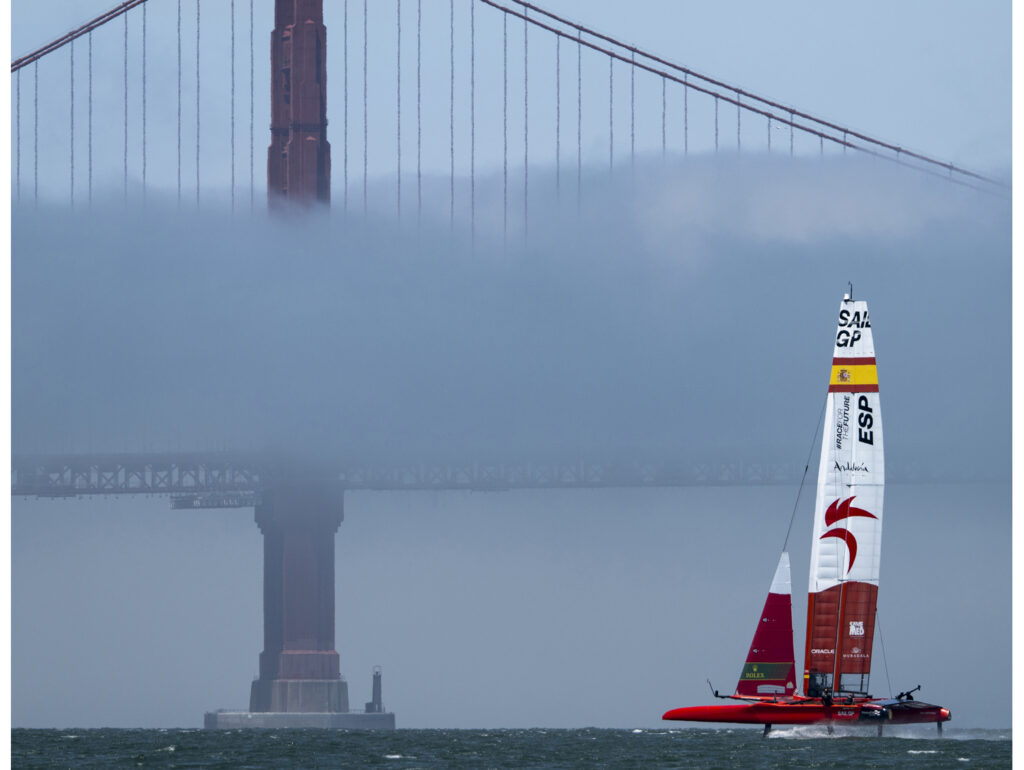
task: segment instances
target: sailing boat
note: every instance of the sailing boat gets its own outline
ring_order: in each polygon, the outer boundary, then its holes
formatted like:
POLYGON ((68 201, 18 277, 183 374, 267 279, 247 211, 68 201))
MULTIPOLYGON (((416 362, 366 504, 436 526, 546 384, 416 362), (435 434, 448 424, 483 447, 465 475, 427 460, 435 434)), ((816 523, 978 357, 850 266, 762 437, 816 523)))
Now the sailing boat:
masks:
POLYGON ((765 724, 765 736, 774 724, 827 724, 830 733, 834 724, 875 723, 881 735, 883 724, 936 723, 941 734, 942 722, 950 720, 950 710, 914 699, 917 688, 885 700, 871 697, 869 687, 879 575, 884 481, 884 460, 877 369, 867 302, 852 300, 852 289, 841 302, 828 392, 817 487, 811 554, 803 694, 796 689, 789 554, 783 550, 734 695, 713 694, 732 703, 672 709, 663 715, 664 720, 765 724))

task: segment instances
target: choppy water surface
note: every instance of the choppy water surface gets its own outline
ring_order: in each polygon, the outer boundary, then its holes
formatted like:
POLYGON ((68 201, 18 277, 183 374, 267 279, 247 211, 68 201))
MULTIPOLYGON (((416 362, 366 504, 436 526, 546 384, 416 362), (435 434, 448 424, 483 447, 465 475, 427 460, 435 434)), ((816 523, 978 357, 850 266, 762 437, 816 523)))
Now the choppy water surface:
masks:
POLYGON ((600 729, 556 730, 400 730, 390 733, 305 730, 274 731, 132 730, 39 730, 17 729, 12 731, 12 766, 18 768, 106 768, 129 767, 174 768, 426 768, 564 768, 575 767, 712 768, 923 768, 1010 768, 1012 743, 1010 730, 947 730, 944 738, 938 740, 932 728, 893 728, 881 740, 868 733, 838 733, 830 738, 819 728, 778 729, 765 741, 758 730, 622 730, 600 729))

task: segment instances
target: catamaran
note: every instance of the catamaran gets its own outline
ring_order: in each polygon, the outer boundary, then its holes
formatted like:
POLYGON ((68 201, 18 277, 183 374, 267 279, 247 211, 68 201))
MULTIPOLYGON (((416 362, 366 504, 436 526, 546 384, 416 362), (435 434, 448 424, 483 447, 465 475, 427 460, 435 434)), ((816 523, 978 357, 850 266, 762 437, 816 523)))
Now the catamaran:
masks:
POLYGON ((852 300, 852 287, 840 307, 824 421, 812 539, 802 695, 797 692, 789 554, 784 547, 734 694, 714 696, 731 703, 671 709, 662 716, 666 720, 763 724, 766 736, 774 725, 826 724, 831 733, 835 724, 876 724, 880 736, 884 724, 936 723, 939 733, 950 718, 949 709, 917 700, 912 696, 920 687, 883 700, 871 697, 869 686, 879 578, 884 480, 883 438, 875 353, 867 302, 852 300))

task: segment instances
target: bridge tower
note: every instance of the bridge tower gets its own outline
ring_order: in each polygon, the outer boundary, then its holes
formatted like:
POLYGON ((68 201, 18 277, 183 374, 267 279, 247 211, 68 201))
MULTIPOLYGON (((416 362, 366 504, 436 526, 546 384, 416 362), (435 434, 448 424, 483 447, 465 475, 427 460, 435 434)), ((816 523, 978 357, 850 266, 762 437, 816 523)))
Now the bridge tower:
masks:
POLYGON ((250 712, 304 712, 333 713, 349 711, 347 684, 339 672, 339 656, 335 649, 335 534, 343 518, 343 490, 337 485, 309 482, 296 485, 279 485, 265 492, 254 516, 264 538, 264 649, 260 656, 259 677, 251 686, 250 712))
POLYGON ((326 29, 323 23, 323 0, 275 0, 275 23, 271 43, 271 141, 268 153, 268 202, 271 207, 282 205, 286 199, 306 203, 330 201, 330 147, 326 137, 326 29))

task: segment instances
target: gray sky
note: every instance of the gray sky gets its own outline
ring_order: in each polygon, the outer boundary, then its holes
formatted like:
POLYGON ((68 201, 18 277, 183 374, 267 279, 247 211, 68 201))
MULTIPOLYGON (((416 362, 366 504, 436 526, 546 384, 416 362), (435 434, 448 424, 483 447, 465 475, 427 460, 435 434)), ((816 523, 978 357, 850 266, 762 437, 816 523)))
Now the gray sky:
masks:
MULTIPOLYGON (((923 696, 950 707, 959 726, 1002 726, 1008 713, 1009 609, 1010 216, 1008 203, 885 164, 798 148, 800 157, 706 153, 707 124, 693 131, 705 150, 660 162, 660 93, 657 136, 642 128, 637 174, 607 172, 607 101, 585 145, 584 202, 555 197, 552 145, 532 133, 530 236, 524 245, 520 208, 502 244, 500 149, 482 106, 476 248, 468 243, 467 180, 460 175, 455 239, 449 235, 447 156, 428 153, 423 229, 411 214, 395 223, 390 116, 371 128, 371 217, 345 216, 340 205, 338 95, 330 96, 335 206, 302 224, 272 220, 224 209, 225 167, 209 174, 202 213, 174 202, 173 99, 153 99, 149 206, 121 208, 121 116, 97 134, 97 201, 68 211, 66 170, 41 170, 42 205, 15 204, 12 225, 12 437, 16 452, 298 446, 337 456, 391 460, 603 456, 803 462, 824 393, 835 311, 847 281, 871 304, 890 464, 916 468, 927 484, 892 486, 888 494, 880 605, 893 689, 924 684, 923 696)), ((367 699, 371 666, 385 666, 385 701, 406 727, 655 725, 666 708, 704 702, 708 675, 721 690, 733 686, 777 559, 795 488, 350 496, 338 541, 338 647, 354 704, 367 699)), ((260 538, 249 511, 171 513, 164 499, 12 502, 12 715, 14 726, 197 726, 205 709, 244 706, 261 643, 260 538)), ((827 19, 809 3, 760 8, 722 4, 680 12, 677 4, 649 3, 627 13, 612 3, 563 3, 549 7, 724 80, 954 162, 1004 171, 1009 157, 1009 3, 931 12, 913 3, 827 19), (955 33, 965 49, 956 74, 942 41, 955 33)), ((13 50, 19 55, 107 7, 106 2, 14 3, 13 50)), ((792 544, 798 647, 803 621, 810 510, 803 509, 792 544)), ((429 110, 426 138, 447 143, 447 98, 429 110)), ((166 1, 149 9, 154 49, 167 47, 166 1)), ((120 53, 114 53, 98 98, 117 104, 120 53)), ((446 50, 426 67, 431 89, 448 88, 446 50)), ((628 152, 628 114, 616 112, 617 154, 628 152)), ((65 114, 41 140, 66 149, 65 114)), ((153 60, 151 88, 165 87, 175 74, 153 60)), ((225 85, 205 77, 213 116, 225 85)), ((328 17, 334 63, 341 21, 328 17)), ((885 695, 884 672, 876 666, 873 689, 885 695)), ((256 173, 267 137, 256 136, 256 173)))

